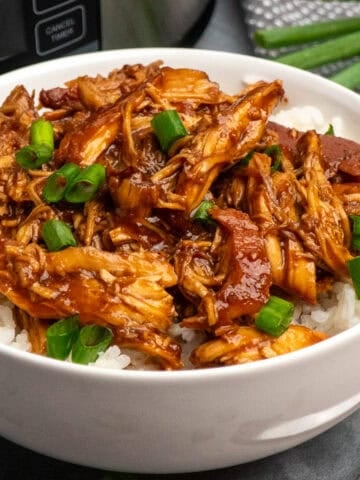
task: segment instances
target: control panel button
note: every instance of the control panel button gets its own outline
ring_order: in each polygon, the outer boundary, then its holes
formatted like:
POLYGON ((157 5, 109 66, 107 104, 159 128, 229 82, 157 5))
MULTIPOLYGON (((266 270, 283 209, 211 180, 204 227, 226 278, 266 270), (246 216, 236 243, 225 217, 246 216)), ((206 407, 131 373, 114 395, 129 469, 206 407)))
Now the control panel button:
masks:
POLYGON ((33 9, 36 14, 41 14, 64 6, 73 2, 75 0, 62 0, 64 1, 56 0, 33 0, 33 9))
POLYGON ((86 33, 86 27, 85 10, 81 5, 74 8, 40 21, 35 26, 35 37, 36 51, 38 55, 43 56, 69 46, 82 40, 86 33))

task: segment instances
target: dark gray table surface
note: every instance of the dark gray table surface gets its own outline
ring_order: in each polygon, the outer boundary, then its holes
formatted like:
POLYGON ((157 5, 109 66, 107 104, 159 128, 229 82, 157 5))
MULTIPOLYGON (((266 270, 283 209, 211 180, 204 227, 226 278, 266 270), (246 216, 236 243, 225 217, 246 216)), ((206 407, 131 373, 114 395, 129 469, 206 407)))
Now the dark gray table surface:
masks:
MULTIPOLYGON (((45 457, 0 438, 0 480, 22 479, 27 480, 144 480, 156 479, 183 480, 189 479, 206 480, 360 480, 360 410, 325 433, 295 448, 262 460, 230 468, 215 471, 180 475, 146 475, 111 473, 78 466, 45 457)), ((252 47, 244 28, 242 12, 239 0, 218 0, 210 22, 194 47, 252 54, 252 47)))

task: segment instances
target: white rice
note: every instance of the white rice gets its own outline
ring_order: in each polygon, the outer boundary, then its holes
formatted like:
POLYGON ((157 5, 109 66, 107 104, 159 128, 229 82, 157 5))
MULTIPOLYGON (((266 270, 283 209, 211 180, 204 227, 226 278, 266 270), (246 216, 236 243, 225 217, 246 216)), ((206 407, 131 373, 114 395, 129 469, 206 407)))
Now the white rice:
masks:
POLYGON ((313 329, 322 331, 330 335, 334 335, 355 325, 360 323, 360 300, 357 300, 354 289, 349 283, 338 282, 333 285, 331 293, 320 295, 318 304, 314 306, 310 306, 303 303, 299 303, 296 308, 293 321, 313 329))
MULTIPOLYGON (((334 127, 335 135, 341 137, 346 137, 346 133, 344 129, 343 119, 339 116, 335 116, 331 118, 325 118, 322 111, 312 105, 305 105, 300 107, 283 108, 283 105, 280 111, 277 111, 271 115, 270 119, 278 123, 291 128, 294 128, 300 131, 315 130, 319 133, 324 133, 327 131, 330 123, 334 127)), ((246 85, 250 85, 262 80, 270 82, 273 81, 273 77, 266 78, 251 74, 246 74, 243 79, 243 83, 246 85)))
POLYGON ((330 123, 333 126, 335 134, 340 137, 344 137, 345 135, 343 121, 341 117, 337 116, 328 119, 324 118, 323 113, 317 108, 310 105, 299 107, 294 107, 274 113, 270 118, 272 120, 287 127, 294 128, 300 131, 315 130, 319 133, 326 133, 330 123))
POLYGON ((13 308, 12 304, 2 297, 0 297, 2 301, 0 305, 0 343, 7 345, 26 351, 31 351, 31 345, 28 339, 28 333, 24 330, 16 334, 16 326, 13 314, 13 308))
POLYGON ((178 324, 173 324, 169 330, 169 334, 176 339, 182 343, 182 360, 184 364, 184 369, 192 369, 193 367, 190 361, 190 355, 193 350, 199 345, 205 341, 206 337, 205 332, 199 331, 185 327, 182 327, 178 324))
POLYGON ((109 347, 106 351, 99 354, 97 360, 89 365, 94 365, 100 367, 114 369, 122 369, 126 368, 130 365, 131 361, 130 357, 127 355, 122 353, 118 346, 114 345, 109 347))
MULTIPOLYGON (((320 296, 318 305, 312 306, 299 302, 296 307, 293 322, 317 330, 333 335, 360 323, 360 300, 357 300, 352 284, 337 282, 330 293, 320 296)), ((295 107, 277 112, 271 119, 288 127, 304 131, 314 129, 320 133, 326 132, 330 123, 333 125, 336 135, 346 137, 341 117, 325 118, 320 110, 310 105, 302 107, 295 107)), ((150 357, 140 352, 136 352, 129 349, 121 349, 117 346, 112 346, 99 355, 98 359, 92 365, 103 368, 118 369, 128 368, 133 369, 155 369, 150 357)), ((0 343, 8 345, 26 351, 32 351, 26 330, 16 334, 16 325, 13 316, 13 308, 10 302, 0 296, 0 343)), ((190 352, 205 339, 204 333, 175 324, 169 329, 169 334, 183 343, 183 359, 185 368, 192 368, 189 359, 190 352)))

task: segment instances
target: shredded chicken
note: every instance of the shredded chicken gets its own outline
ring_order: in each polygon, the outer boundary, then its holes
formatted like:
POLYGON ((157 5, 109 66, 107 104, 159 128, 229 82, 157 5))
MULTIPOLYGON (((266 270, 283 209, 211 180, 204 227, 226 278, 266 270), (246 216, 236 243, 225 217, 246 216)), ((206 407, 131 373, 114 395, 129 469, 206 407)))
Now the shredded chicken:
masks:
POLYGON ((273 357, 294 351, 314 344, 326 338, 325 334, 310 329, 299 325, 292 325, 280 336, 276 338, 261 332, 254 327, 242 326, 234 327, 222 335, 220 338, 212 340, 196 348, 192 354, 192 361, 197 366, 235 365, 273 357))
POLYGON ((35 96, 20 85, 13 89, 0 107, 0 292, 15 305, 17 328, 27 330, 33 353, 46 353, 46 331, 49 325, 63 317, 77 315, 81 325, 94 323, 111 329, 113 345, 142 352, 163 369, 183 369, 182 344, 170 334, 174 322, 201 332, 202 343, 193 350, 191 359, 195 367, 230 365, 264 359, 306 347, 326 338, 326 334, 293 324, 277 339, 255 328, 255 317, 272 295, 278 295, 294 303, 300 300, 311 305, 317 303, 319 294, 330 288, 335 279, 348 279, 347 262, 357 253, 351 250, 351 233, 348 215, 360 213, 360 171, 358 165, 360 146, 354 142, 313 132, 297 132, 269 121, 269 116, 284 97, 282 81, 258 82, 233 95, 227 94, 203 72, 185 68, 171 68, 156 62, 145 66, 137 64, 115 69, 107 76, 80 76, 61 86, 39 92, 39 106, 35 108, 35 96), (98 163, 106 168, 106 183, 85 204, 74 204, 64 201, 46 203, 43 190, 50 175, 69 161, 83 168, 98 163), (55 135, 55 150, 52 160, 36 169, 23 169, 16 160, 16 152, 30 142, 30 126, 37 117, 52 122, 55 135), (166 110, 176 110, 188 134, 173 143, 167 152, 162 151, 151 124, 153 116, 166 110), (47 250, 42 231, 45 222, 54 218, 70 225, 77 245, 53 252, 47 250), (198 219, 197 210, 204 200, 210 203, 205 219, 198 219), (274 146, 281 152, 277 160, 271 152, 274 146))
POLYGON ((283 155, 282 162, 284 172, 271 173, 271 158, 265 154, 255 153, 249 164, 249 176, 247 197, 251 218, 261 227, 265 240, 265 247, 271 266, 273 284, 297 295, 310 303, 315 303, 317 294, 316 289, 316 266, 312 255, 304 249, 302 242, 295 233, 300 220, 297 202, 297 188, 298 182, 292 165, 283 155))
POLYGON ((281 99, 284 93, 280 82, 276 81, 270 84, 262 82, 249 89, 215 119, 214 123, 194 137, 192 141, 173 157, 164 169, 151 177, 154 182, 164 181, 165 177, 172 176, 180 169, 179 179, 175 191, 175 197, 172 192, 167 195, 166 203, 159 203, 159 206, 167 206, 171 208, 185 209, 188 213, 198 206, 222 169, 227 167, 248 154, 260 140, 264 132, 268 116, 281 99))
POLYGON ((300 152, 304 157, 304 176, 300 186, 304 188, 303 192, 306 211, 301 217, 300 231, 304 244, 311 253, 330 270, 344 277, 348 275, 346 263, 352 256, 349 251, 351 236, 349 219, 340 200, 334 193, 329 182, 326 178, 322 164, 321 148, 318 137, 315 132, 309 132, 303 137, 300 152))

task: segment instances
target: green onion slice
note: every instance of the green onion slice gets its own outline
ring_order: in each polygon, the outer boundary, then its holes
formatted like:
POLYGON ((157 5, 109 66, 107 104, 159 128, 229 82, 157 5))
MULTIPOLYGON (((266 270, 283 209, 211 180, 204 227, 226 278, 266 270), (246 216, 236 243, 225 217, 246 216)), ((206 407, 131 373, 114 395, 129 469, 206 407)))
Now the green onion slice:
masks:
POLYGON ((49 176, 47 180, 43 189, 43 197, 47 203, 57 202, 63 199, 66 189, 73 179, 78 175, 80 171, 80 167, 72 162, 65 164, 58 170, 49 176))
POLYGON ((357 299, 360 299, 360 257, 355 257, 347 262, 348 269, 350 274, 357 299))
POLYGON ((245 167, 247 167, 248 166, 251 159, 254 153, 254 151, 252 150, 244 157, 239 161, 239 165, 245 167))
POLYGON ((18 164, 24 168, 29 169, 34 169, 39 168, 42 164, 46 163, 52 159, 53 150, 49 146, 45 144, 40 144, 36 145, 28 145, 24 147, 17 151, 15 157, 18 164))
POLYGON ((31 145, 47 145, 53 152, 54 148, 54 133, 52 124, 48 121, 43 119, 37 119, 31 124, 30 131, 31 145))
POLYGON ((207 200, 203 200, 205 201, 202 201, 198 208, 195 212, 192 218, 206 224, 213 222, 213 220, 210 216, 208 210, 214 207, 216 205, 211 201, 207 200))
POLYGON ((332 124, 329 124, 327 131, 326 130, 325 135, 329 135, 333 136, 334 134, 334 128, 332 124))
POLYGON ((350 218, 352 222, 352 231, 351 248, 354 250, 360 250, 360 216, 352 215, 351 214, 350 218))
POLYGON ((167 152, 173 143, 177 140, 187 135, 188 133, 177 111, 175 110, 166 110, 154 116, 151 121, 151 125, 155 134, 159 141, 161 148, 164 152, 167 152))
POLYGON ((76 363, 87 364, 96 361, 99 353, 105 351, 112 339, 112 334, 109 329, 98 325, 85 325, 80 331, 80 333, 74 345, 72 352, 72 361, 76 363))
POLYGON ((268 301, 255 316, 255 327, 273 336, 277 337, 286 331, 290 324, 294 313, 294 304, 276 296, 270 296, 268 301))
POLYGON ((45 222, 42 227, 42 237, 49 251, 57 251, 61 250, 70 246, 76 246, 77 244, 70 227, 67 224, 60 220, 52 219, 45 222))
POLYGON ((350 215, 350 219, 352 220, 352 232, 356 235, 360 235, 360 216, 356 215, 350 215))
POLYGON ((360 236, 354 236, 353 234, 351 242, 351 246, 352 250, 360 251, 360 236))
POLYGON ((48 328, 46 333, 47 345, 47 356, 54 358, 64 360, 67 358, 78 336, 80 330, 78 316, 76 315, 62 319, 54 323, 48 328))
POLYGON ((276 171, 280 170, 281 166, 281 162, 282 152, 281 147, 278 145, 272 145, 264 149, 264 153, 272 158, 273 162, 272 166, 271 167, 271 172, 273 173, 276 171))
POLYGON ((65 200, 71 203, 83 203, 93 198, 95 194, 101 187, 105 181, 106 175, 106 170, 104 166, 100 164, 93 164, 80 171, 72 180, 66 190, 64 196, 65 200))
POLYGON ((29 169, 34 169, 39 168, 42 164, 46 163, 52 159, 54 148, 54 134, 52 124, 48 121, 42 119, 38 119, 33 122, 30 128, 30 132, 31 144, 20 149, 15 155, 17 163, 24 168, 29 169))

